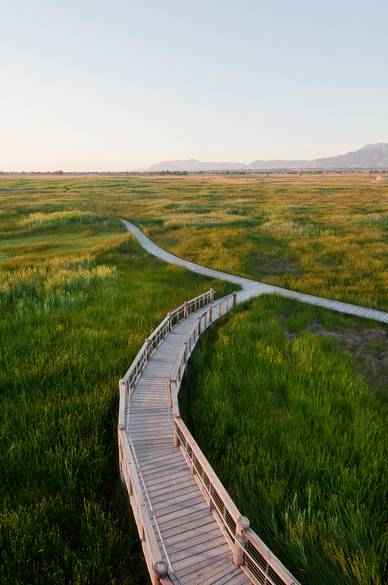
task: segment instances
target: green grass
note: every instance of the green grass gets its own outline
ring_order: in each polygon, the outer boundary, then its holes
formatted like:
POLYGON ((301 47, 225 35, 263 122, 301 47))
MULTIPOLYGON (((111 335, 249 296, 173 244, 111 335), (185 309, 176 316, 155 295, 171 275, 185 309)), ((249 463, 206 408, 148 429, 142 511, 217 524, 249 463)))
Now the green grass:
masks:
POLYGON ((387 399, 375 391, 363 374, 363 358, 341 350, 340 337, 319 337, 308 330, 312 326, 349 337, 369 335, 382 326, 307 306, 271 295, 240 307, 208 332, 193 355, 181 394, 181 402, 186 421, 222 481, 243 514, 248 516, 254 529, 302 583, 310 585, 382 585, 387 582, 388 541, 386 504, 387 500, 388 452, 386 439, 387 417, 387 399))
POLYGON ((97 217, 100 222, 113 217, 126 217, 133 220, 161 245, 186 258, 213 267, 304 292, 382 309, 388 309, 387 295, 388 283, 388 184, 373 184, 369 175, 309 175, 231 176, 211 177, 78 177, 0 179, 0 233, 7 218, 1 211, 22 213, 20 229, 27 229, 33 235, 35 227, 42 221, 57 225, 64 224, 72 231, 78 222, 85 230, 97 217))
POLYGON ((0 518, 0 582, 8 585, 47 584, 142 584, 148 581, 135 525, 119 481, 116 438, 118 401, 118 382, 147 336, 168 311, 185 300, 213 286, 223 294, 226 289, 215 282, 164 264, 146 254, 123 229, 119 222, 100 217, 85 224, 69 213, 59 221, 43 220, 46 194, 42 199, 39 223, 22 222, 25 213, 2 215, 2 231, 6 234, 8 255, 0 267, 0 451, 1 457, 0 518), (30 240, 30 228, 34 230, 36 240, 30 240), (45 245, 36 247, 35 241, 45 245))
MULTIPOLYGON (((146 337, 168 310, 213 285, 221 295, 230 288, 151 259, 124 231, 118 217, 131 218, 156 241, 177 254, 206 265, 302 291, 386 309, 388 284, 387 185, 372 185, 366 176, 225 177, 81 177, 0 179, 0 438, 1 476, 0 499, 0 581, 11 585, 40 584, 137 584, 147 580, 136 531, 118 480, 116 439, 117 383, 146 337)), ((205 342, 192 364, 192 380, 198 375, 199 389, 192 397, 193 428, 200 441, 211 439, 208 455, 238 503, 260 533, 304 583, 383 583, 382 560, 387 540, 382 535, 381 486, 386 444, 379 434, 386 409, 383 388, 387 374, 375 375, 375 352, 383 353, 381 339, 371 336, 364 344, 371 357, 365 376, 379 384, 380 398, 373 396, 351 357, 338 353, 338 342, 302 332, 318 315, 325 327, 350 326, 345 318, 281 300, 259 300, 248 310, 241 308, 223 327, 206 334, 217 341, 215 354, 205 342), (206 386, 208 367, 213 367, 216 379, 206 386), (312 572, 305 578, 307 558, 312 572)))

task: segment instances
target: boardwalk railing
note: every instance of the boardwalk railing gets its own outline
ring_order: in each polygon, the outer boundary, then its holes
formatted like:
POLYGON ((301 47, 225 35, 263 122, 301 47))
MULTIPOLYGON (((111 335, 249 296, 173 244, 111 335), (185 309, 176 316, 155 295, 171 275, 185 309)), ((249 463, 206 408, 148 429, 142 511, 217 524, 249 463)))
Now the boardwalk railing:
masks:
POLYGON ((125 375, 119 382, 120 395, 119 418, 119 429, 124 427, 124 417, 126 408, 128 407, 130 395, 136 383, 140 377, 145 367, 153 353, 173 327, 183 319, 188 317, 192 313, 214 301, 214 289, 210 290, 184 303, 168 314, 145 341, 125 375))
POLYGON ((174 446, 180 447, 207 502, 232 550, 234 564, 241 567, 253 583, 261 585, 300 585, 295 578, 249 526, 249 520, 241 514, 207 460, 180 416, 178 395, 184 373, 190 356, 202 333, 217 319, 229 311, 236 303, 236 292, 215 302, 213 289, 185 303, 167 315, 143 345, 131 366, 119 384, 120 392, 119 421, 119 451, 120 469, 123 480, 126 484, 148 567, 153 584, 161 583, 166 584, 171 582, 168 576, 169 559, 165 552, 158 525, 152 513, 145 486, 141 487, 142 477, 141 472, 136 463, 136 455, 125 432, 125 414, 130 402, 130 394, 152 354, 176 324, 193 313, 203 309, 189 334, 184 342, 168 376, 167 387, 167 403, 171 411, 174 434, 174 446))
POLYGON ((182 447, 187 461, 201 486, 203 494, 220 525, 223 532, 233 551, 234 563, 243 567, 246 572, 253 582, 263 585, 298 585, 297 581, 287 569, 249 526, 249 521, 246 517, 242 516, 184 423, 180 417, 178 395, 181 383, 188 360, 201 334, 213 321, 230 310, 235 304, 235 293, 211 305, 199 318, 185 342, 181 351, 171 371, 167 389, 168 397, 168 403, 173 412, 174 432, 174 445, 182 447))

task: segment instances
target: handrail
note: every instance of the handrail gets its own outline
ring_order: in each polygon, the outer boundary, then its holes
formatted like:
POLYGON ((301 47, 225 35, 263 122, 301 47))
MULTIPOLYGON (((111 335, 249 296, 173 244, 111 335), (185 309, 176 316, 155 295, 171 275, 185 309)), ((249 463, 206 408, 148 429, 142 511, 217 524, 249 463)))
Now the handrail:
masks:
POLYGON ((125 431, 125 417, 131 392, 153 353, 177 323, 206 305, 206 310, 200 313, 197 320, 183 344, 170 370, 167 387, 167 400, 172 416, 174 444, 181 448, 185 457, 200 485, 203 494, 233 552, 233 563, 241 567, 253 583, 260 585, 301 585, 249 526, 249 520, 241 514, 184 423, 180 417, 178 397, 179 391, 188 360, 201 335, 212 323, 230 310, 236 303, 236 293, 226 296, 215 302, 213 288, 211 290, 179 306, 165 317, 143 344, 134 361, 120 382, 120 396, 118 430, 120 470, 127 487, 142 543, 148 569, 152 578, 153 585, 170 582, 167 561, 171 574, 172 568, 144 482, 131 441, 125 431), (158 534, 163 553, 156 537, 155 530, 158 534))
POLYGON ((201 485, 205 498, 219 523, 233 551, 233 559, 235 564, 241 566, 253 582, 262 585, 300 585, 296 579, 249 526, 249 520, 240 514, 238 509, 204 455, 185 424, 180 417, 178 395, 185 369, 189 358, 202 332, 214 321, 230 310, 235 305, 235 293, 221 299, 209 307, 208 311, 202 314, 186 339, 171 369, 168 384, 168 402, 173 411, 174 443, 177 447, 181 447, 192 470, 201 485))
POLYGON ((143 548, 148 571, 152 577, 152 581, 153 585, 157 585, 161 580, 159 579, 167 576, 168 571, 159 548, 152 524, 142 492, 136 469, 135 463, 132 455, 128 439, 124 430, 119 430, 118 437, 120 470, 122 478, 126 485, 130 500, 131 505, 143 548))
POLYGON ((172 568, 151 503, 130 437, 125 433, 125 418, 131 392, 142 373, 151 356, 175 325, 195 311, 206 305, 214 300, 214 289, 210 290, 182 304, 166 316, 145 341, 125 375, 119 382, 120 397, 119 408, 118 431, 119 460, 121 476, 126 485, 142 544, 147 567, 152 579, 153 585, 170 582, 168 575, 172 568), (156 532, 161 543, 162 551, 156 537, 156 532))

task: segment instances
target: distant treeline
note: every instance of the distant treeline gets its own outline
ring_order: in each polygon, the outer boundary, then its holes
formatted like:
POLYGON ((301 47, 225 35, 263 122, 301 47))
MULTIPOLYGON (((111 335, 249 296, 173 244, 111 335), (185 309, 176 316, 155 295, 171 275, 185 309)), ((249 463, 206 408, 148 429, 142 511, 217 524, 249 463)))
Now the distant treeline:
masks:
POLYGON ((296 170, 286 169, 254 170, 250 169, 244 170, 225 170, 193 171, 120 171, 116 172, 106 171, 95 171, 69 172, 60 170, 54 171, 24 171, 16 172, 0 171, 0 176, 30 176, 34 175, 39 176, 113 176, 193 176, 202 175, 206 176, 217 175, 294 175, 331 175, 335 174, 342 175, 350 174, 383 175, 388 175, 388 169, 359 169, 353 168, 351 169, 333 169, 329 170, 309 169, 304 170, 300 169, 296 170))

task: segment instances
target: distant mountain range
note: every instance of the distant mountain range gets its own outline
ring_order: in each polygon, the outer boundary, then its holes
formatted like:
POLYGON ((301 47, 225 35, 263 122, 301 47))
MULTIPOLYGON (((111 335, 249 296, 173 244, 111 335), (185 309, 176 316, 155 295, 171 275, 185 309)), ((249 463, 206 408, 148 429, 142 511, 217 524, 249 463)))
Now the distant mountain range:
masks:
POLYGON ((230 171, 251 171, 260 170, 264 171, 277 170, 321 170, 388 169, 388 143, 380 143, 376 144, 369 144, 358 150, 341 155, 313 160, 273 160, 267 161, 257 160, 249 164, 226 162, 202 162, 194 159, 169 161, 161 162, 153 165, 146 170, 149 172, 156 172, 169 171, 173 172, 230 171))

